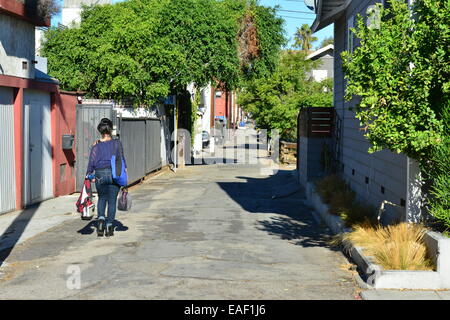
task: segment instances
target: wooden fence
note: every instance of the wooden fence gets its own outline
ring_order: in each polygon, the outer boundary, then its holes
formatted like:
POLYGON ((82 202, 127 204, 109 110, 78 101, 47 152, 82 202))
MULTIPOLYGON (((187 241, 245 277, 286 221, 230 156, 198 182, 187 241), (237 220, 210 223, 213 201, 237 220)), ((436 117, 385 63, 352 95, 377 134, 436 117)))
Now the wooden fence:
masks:
POLYGON ((299 114, 298 123, 298 130, 299 136, 310 137, 332 137, 334 114, 334 108, 326 107, 310 107, 302 109, 299 114))

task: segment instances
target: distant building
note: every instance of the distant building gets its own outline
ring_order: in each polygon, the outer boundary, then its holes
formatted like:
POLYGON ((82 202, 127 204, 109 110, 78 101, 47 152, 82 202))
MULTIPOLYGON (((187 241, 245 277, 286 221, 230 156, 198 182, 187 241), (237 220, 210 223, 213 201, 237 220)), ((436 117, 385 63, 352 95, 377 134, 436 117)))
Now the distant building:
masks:
POLYGON ((334 45, 330 44, 313 52, 306 57, 307 60, 320 61, 318 66, 312 70, 312 76, 314 80, 319 82, 325 79, 332 78, 334 77, 334 45))
POLYGON ((80 18, 82 9, 82 5, 98 5, 111 4, 111 0, 64 0, 62 12, 62 25, 68 26, 74 23, 80 23, 80 18))

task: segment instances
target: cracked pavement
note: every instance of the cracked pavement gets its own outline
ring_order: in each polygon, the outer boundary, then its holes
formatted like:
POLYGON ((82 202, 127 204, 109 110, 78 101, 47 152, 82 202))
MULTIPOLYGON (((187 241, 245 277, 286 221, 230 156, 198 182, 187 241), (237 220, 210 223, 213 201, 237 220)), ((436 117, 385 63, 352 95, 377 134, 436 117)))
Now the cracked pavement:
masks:
POLYGON ((273 195, 281 192, 295 181, 290 168, 284 168, 274 175, 261 174, 259 165, 229 164, 189 166, 174 173, 170 171, 146 181, 130 190, 133 200, 132 212, 126 213, 118 211, 115 235, 111 238, 97 238, 94 222, 83 221, 76 216, 14 247, 0 270, 0 299, 241 299, 354 299, 357 289, 352 273, 341 267, 349 262, 339 250, 329 246, 330 235, 326 229, 314 221, 301 190, 288 196, 272 199, 273 195), (73 289, 68 286, 73 268, 80 271, 80 289, 73 289))

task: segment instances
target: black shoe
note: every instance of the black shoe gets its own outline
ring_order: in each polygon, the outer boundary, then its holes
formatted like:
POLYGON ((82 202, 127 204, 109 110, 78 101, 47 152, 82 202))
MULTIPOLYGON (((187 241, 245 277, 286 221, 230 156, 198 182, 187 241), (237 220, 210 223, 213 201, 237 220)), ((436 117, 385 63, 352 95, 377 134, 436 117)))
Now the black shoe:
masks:
POLYGON ((104 235, 105 227, 105 220, 103 219, 98 219, 98 225, 97 234, 99 237, 104 235))
POLYGON ((104 234, 108 237, 109 236, 113 236, 114 234, 114 227, 111 223, 111 225, 107 225, 106 230, 106 234, 104 234))

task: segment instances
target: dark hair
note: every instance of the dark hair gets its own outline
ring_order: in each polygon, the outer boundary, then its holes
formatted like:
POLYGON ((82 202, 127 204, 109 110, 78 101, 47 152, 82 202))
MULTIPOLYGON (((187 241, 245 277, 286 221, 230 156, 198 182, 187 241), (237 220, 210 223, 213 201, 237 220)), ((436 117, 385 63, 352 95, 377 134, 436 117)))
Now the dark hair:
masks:
POLYGON ((107 134, 110 135, 111 135, 113 128, 113 124, 111 120, 107 118, 102 118, 100 122, 97 127, 98 131, 103 135, 107 134))

